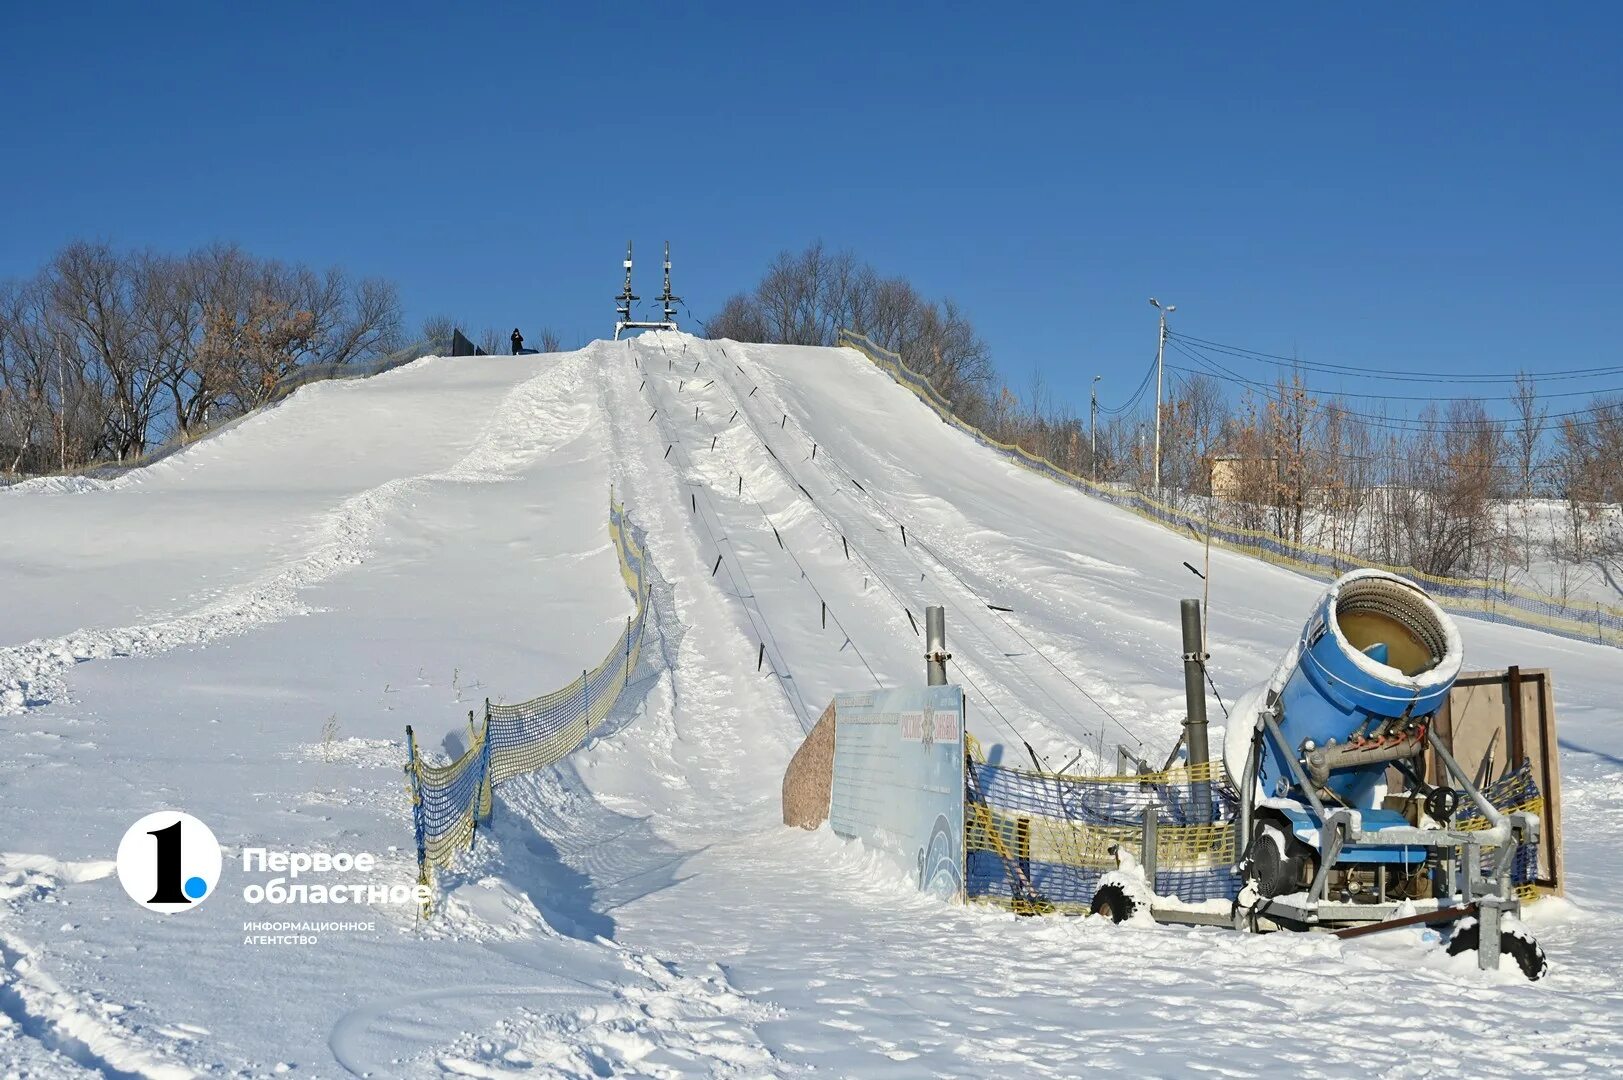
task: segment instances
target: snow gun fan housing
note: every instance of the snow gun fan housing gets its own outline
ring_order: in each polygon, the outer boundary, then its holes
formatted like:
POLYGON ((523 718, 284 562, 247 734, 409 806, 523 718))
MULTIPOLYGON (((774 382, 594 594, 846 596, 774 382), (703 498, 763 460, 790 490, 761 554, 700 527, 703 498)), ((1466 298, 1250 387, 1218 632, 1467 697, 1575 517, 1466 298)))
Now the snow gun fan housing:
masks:
MULTIPOLYGON (((1298 750, 1309 779, 1325 801, 1357 809, 1376 810, 1385 796, 1388 765, 1413 759, 1423 752, 1429 720, 1446 699, 1463 662, 1460 637, 1451 619, 1414 582, 1380 571, 1360 571, 1342 577, 1320 598, 1296 646, 1275 678, 1279 724, 1287 745, 1298 750)), ((1260 792, 1265 799, 1291 799, 1296 783, 1280 746, 1267 739, 1257 767, 1260 792)))

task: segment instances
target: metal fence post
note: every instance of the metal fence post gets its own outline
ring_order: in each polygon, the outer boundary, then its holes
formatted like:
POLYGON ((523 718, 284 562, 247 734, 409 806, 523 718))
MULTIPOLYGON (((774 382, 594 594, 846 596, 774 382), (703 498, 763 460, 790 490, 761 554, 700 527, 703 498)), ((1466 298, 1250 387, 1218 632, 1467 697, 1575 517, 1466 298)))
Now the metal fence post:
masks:
POLYGON ((493 819, 493 781, 491 771, 492 747, 489 737, 487 719, 484 739, 481 751, 481 768, 482 772, 479 796, 485 824, 489 827, 493 819))
POLYGON ((1212 813, 1209 767, 1209 753, 1204 678, 1204 662, 1206 658, 1203 650, 1200 600, 1185 599, 1180 602, 1186 698, 1186 739, 1192 776, 1192 795, 1195 803, 1194 820, 1198 823, 1209 823, 1212 813))
POLYGON ((1152 801, 1145 808, 1142 832, 1140 864, 1145 878, 1152 891, 1156 890, 1157 861, 1158 804, 1152 801))
MULTIPOLYGON (((422 804, 420 779, 417 767, 417 754, 412 726, 408 724, 406 728, 408 760, 405 770, 408 776, 412 802, 413 829, 419 869, 418 885, 429 885, 426 849, 426 825, 422 804)), ((423 901, 420 915, 425 919, 431 917, 432 911, 431 901, 423 901)))
POLYGON ((934 686, 947 685, 946 662, 951 657, 945 650, 945 629, 944 606, 926 606, 926 637, 927 685, 934 686))

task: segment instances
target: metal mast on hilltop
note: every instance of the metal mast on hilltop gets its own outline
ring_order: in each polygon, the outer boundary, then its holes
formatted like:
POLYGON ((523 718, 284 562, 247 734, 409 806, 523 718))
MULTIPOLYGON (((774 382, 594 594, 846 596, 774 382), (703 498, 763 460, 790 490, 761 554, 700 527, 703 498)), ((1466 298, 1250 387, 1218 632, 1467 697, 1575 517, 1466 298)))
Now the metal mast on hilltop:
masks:
POLYGON ((633 267, 632 244, 628 241, 627 255, 624 262, 625 279, 622 293, 617 298, 615 332, 615 340, 619 339, 623 331, 651 329, 677 330, 675 304, 681 302, 681 297, 671 294, 669 243, 665 245, 664 278, 664 291, 657 299, 662 302, 664 319, 658 322, 637 321, 632 318, 632 304, 641 299, 632 293, 632 277, 633 267))
POLYGON ((664 282, 663 293, 657 299, 662 302, 664 320, 674 330, 676 326, 675 320, 676 310, 673 304, 681 302, 681 297, 676 296, 671 293, 671 265, 669 241, 665 241, 664 250, 664 282))
POLYGON ((615 337, 617 341, 621 330, 632 323, 632 304, 641 298, 634 295, 632 289, 632 278, 633 266, 632 243, 628 241, 627 253, 624 261, 625 279, 622 293, 618 296, 616 309, 617 315, 615 337))

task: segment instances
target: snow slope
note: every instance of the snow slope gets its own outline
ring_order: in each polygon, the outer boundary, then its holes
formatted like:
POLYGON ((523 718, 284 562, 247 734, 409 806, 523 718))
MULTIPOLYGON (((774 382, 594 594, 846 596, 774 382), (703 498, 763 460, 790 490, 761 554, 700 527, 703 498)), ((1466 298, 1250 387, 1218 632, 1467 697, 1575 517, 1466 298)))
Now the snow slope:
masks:
MULTIPOLYGON (((781 767, 834 691, 918 679, 922 647, 907 618, 940 601, 977 736, 1011 758, 1113 760, 1115 744, 1164 756, 1182 713, 1176 601, 1200 587, 1181 563, 1204 558, 1195 543, 1023 471, 973 445, 853 351, 721 344, 665 332, 561 355, 421 361, 376 379, 317 387, 155 467, 105 485, 26 485, 0 497, 0 824, 0 1046, 0 1062, 19 1075, 864 1075, 1262 1075, 1611 1074, 1623 1066, 1623 995, 1617 980, 1623 862, 1603 830, 1623 807, 1618 651, 1465 620, 1467 666, 1517 662, 1556 671, 1573 903, 1533 909, 1554 973, 1539 985, 1485 975, 1402 932, 1354 942, 1017 918, 920 899, 882 855, 777 824, 781 767), (441 914, 425 925, 407 908, 256 908, 243 902, 231 853, 248 846, 376 853, 391 882, 414 874, 402 765, 406 722, 430 752, 456 750, 461 715, 485 697, 512 700, 565 684, 598 657, 630 610, 605 527, 610 485, 649 538, 662 636, 634 692, 589 745, 556 768, 498 789, 494 827, 445 885, 441 914), (223 889, 195 912, 160 918, 129 903, 106 862, 131 821, 169 805, 205 819, 229 850, 223 889), (308 946, 245 945, 244 922, 265 917, 371 921, 308 946)), ((1212 669, 1226 701, 1270 671, 1321 585, 1223 552, 1212 552, 1212 669)))

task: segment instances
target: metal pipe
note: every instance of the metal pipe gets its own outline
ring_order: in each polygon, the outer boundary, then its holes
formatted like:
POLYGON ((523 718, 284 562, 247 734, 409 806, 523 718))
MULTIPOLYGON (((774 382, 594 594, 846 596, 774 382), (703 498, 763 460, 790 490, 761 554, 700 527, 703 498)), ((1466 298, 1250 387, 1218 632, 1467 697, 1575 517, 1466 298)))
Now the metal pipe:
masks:
POLYGON ((1168 755, 1160 771, 1165 772, 1171 769, 1175 764, 1187 738, 1187 730, 1182 730, 1177 740, 1168 755))
POLYGON ((1272 712, 1266 711, 1260 714, 1267 731, 1281 751, 1281 755, 1284 759, 1300 791, 1309 802, 1322 826, 1326 816, 1325 807, 1302 768, 1294 752, 1287 742, 1272 712))
MULTIPOLYGON (((1200 600, 1185 599, 1180 602, 1186 699, 1185 741, 1188 747, 1191 768, 1209 768, 1208 729, 1204 688, 1204 659, 1200 600)), ((1210 783, 1209 779, 1193 783, 1194 821, 1203 823, 1211 820, 1211 798, 1210 783)))
POLYGON ((943 606, 926 606, 926 639, 927 685, 933 686, 947 685, 946 660, 951 658, 946 651, 945 613, 943 606))
POLYGON ((1143 875, 1151 890, 1155 891, 1158 868, 1158 825, 1159 807, 1157 803, 1151 802, 1145 808, 1142 826, 1140 862, 1143 875))
POLYGON ((1257 783, 1258 758, 1261 751, 1259 731, 1254 728, 1249 739, 1249 746, 1240 784, 1238 813, 1236 819, 1235 849, 1237 853, 1245 852, 1251 839, 1253 807, 1257 783))
POLYGON ((1427 738, 1433 750, 1448 772, 1462 787, 1485 818, 1492 823, 1492 827, 1475 833, 1476 841, 1483 846, 1496 846, 1510 839, 1510 823, 1504 814, 1490 802, 1472 782, 1444 745, 1433 728, 1427 727, 1427 738))

